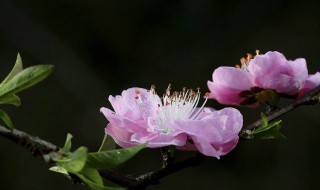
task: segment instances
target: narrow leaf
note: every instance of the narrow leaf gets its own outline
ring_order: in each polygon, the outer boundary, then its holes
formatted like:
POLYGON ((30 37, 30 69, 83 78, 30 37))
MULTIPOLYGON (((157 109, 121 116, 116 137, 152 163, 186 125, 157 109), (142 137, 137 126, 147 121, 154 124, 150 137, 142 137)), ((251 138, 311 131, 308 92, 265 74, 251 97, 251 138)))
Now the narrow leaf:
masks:
POLYGON ((13 94, 6 96, 0 99, 0 104, 12 104, 18 107, 19 106, 21 105, 21 101, 19 97, 13 94))
POLYGON ((268 123, 268 120, 264 113, 262 111, 261 116, 263 123, 261 127, 262 128, 267 127, 268 123))
POLYGON ((279 127, 281 122, 283 121, 280 120, 278 121, 276 121, 270 124, 268 124, 265 126, 263 125, 255 130, 251 131, 250 134, 253 135, 263 132, 268 131, 272 129, 274 130, 275 129, 279 129, 279 131, 281 127, 279 127))
POLYGON ((261 139, 286 139, 286 138, 281 132, 280 134, 281 124, 280 126, 281 120, 273 122, 272 123, 267 125, 266 127, 262 127, 252 131, 249 133, 247 134, 254 136, 254 138, 261 139))
POLYGON ((78 174, 74 174, 76 175, 86 184, 93 190, 124 190, 127 188, 119 187, 109 187, 101 185, 91 180, 91 179, 84 175, 80 173, 76 173, 78 174))
POLYGON ((9 116, 8 117, 7 113, 2 110, 0 110, 0 117, 3 122, 4 122, 5 126, 9 129, 13 129, 13 125, 11 120, 9 116))
POLYGON ((113 140, 106 134, 105 134, 102 142, 98 151, 99 152, 109 150, 111 150, 115 148, 115 144, 113 140))
POLYGON ((130 148, 113 150, 109 151, 104 151, 92 153, 89 153, 88 156, 87 163, 89 167, 101 169, 105 169, 117 166, 125 162, 136 154, 145 147, 145 144, 143 144, 138 146, 130 148))
POLYGON ((71 141, 71 139, 74 137, 69 133, 68 132, 65 144, 61 150, 63 153, 67 153, 70 152, 72 144, 71 141))
POLYGON ((57 160, 57 165, 62 167, 66 169, 68 172, 73 173, 75 174, 79 172, 84 168, 87 158, 87 148, 85 147, 79 147, 77 150, 72 153, 66 158, 60 159, 62 160, 57 160))
POLYGON ((22 60, 21 59, 20 55, 18 52, 17 58, 15 64, 13 68, 6 78, 4 79, 0 85, 0 87, 4 84, 8 82, 11 79, 17 74, 23 70, 22 60))
POLYGON ((28 68, 20 72, 13 77, 6 83, 1 86, 0 91, 0 99, 1 99, 12 94, 14 94, 34 85, 35 84, 39 82, 45 78, 51 73, 53 69, 53 65, 37 65, 28 68))
POLYGON ((69 179, 71 179, 71 177, 69 175, 67 170, 62 167, 58 166, 54 166, 50 168, 49 169, 49 170, 55 172, 63 174, 65 176, 69 179))
POLYGON ((84 167, 80 173, 82 175, 86 178, 95 183, 98 185, 103 186, 103 182, 102 178, 99 173, 97 169, 96 169, 85 167, 85 169, 84 167))

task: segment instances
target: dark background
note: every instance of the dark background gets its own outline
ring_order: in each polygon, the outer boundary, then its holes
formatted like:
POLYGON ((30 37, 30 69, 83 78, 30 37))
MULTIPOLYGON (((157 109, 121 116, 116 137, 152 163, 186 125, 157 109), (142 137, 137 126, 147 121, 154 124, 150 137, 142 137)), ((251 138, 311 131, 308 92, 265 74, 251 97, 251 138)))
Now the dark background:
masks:
MULTIPOLYGON (((303 57, 307 59, 309 72, 314 73, 319 70, 320 52, 320 7, 318 3, 305 1, 249 1, 222 1, 198 0, 188 1, 166 0, 161 1, 141 0, 86 0, 18 1, 0 0, 0 75, 3 79, 13 66, 18 51, 20 52, 25 66, 40 64, 55 64, 55 72, 43 82, 21 93, 22 105, 19 109, 12 106, 2 106, 12 117, 15 127, 62 146, 68 131, 74 135, 73 144, 74 148, 83 145, 96 152, 102 139, 107 121, 98 110, 103 106, 111 107, 107 100, 109 95, 120 94, 122 90, 135 86, 149 88, 151 84, 155 84, 159 93, 170 83, 177 89, 186 86, 194 88, 200 86, 203 92, 207 91, 206 82, 211 79, 212 71, 219 66, 225 65, 232 66, 239 63, 239 58, 258 49, 263 53, 270 50, 280 51, 289 59, 303 57)), ((241 141, 234 151, 220 159, 208 158, 201 166, 185 169, 162 180, 160 185, 148 189, 319 189, 320 183, 319 179, 320 161, 320 128, 319 105, 300 108, 283 117, 283 133, 287 136, 288 140, 250 141, 241 141)), ((0 137, 0 190, 37 189, 89 189, 80 185, 73 185, 61 175, 48 171, 49 166, 40 160, 33 157, 25 150, 6 139, 0 137)), ((143 151, 130 161, 118 168, 121 173, 130 174, 154 170, 162 166, 159 150, 149 149, 143 151)), ((245 125, 258 118, 260 111, 247 108, 240 108, 244 115, 245 125)), ((224 107, 211 100, 208 105, 219 109, 224 107)), ((179 156, 183 156, 185 152, 178 152, 179 156)))

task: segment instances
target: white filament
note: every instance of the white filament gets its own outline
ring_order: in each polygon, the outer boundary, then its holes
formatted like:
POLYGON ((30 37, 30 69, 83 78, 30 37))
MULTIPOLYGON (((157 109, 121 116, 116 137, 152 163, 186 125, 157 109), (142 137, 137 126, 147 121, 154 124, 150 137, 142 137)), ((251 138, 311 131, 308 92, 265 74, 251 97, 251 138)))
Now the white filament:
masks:
POLYGON ((179 92, 175 92, 174 91, 172 95, 170 89, 171 86, 169 85, 161 100, 156 94, 154 86, 150 88, 149 95, 149 100, 153 101, 157 101, 158 107, 158 118, 152 121, 154 124, 156 129, 165 133, 170 132, 170 128, 166 126, 168 122, 180 119, 191 119, 196 120, 199 115, 203 109, 205 104, 207 100, 207 96, 201 107, 196 111, 196 109, 200 99, 200 95, 199 88, 196 93, 194 90, 190 89, 183 88, 183 90, 179 92))

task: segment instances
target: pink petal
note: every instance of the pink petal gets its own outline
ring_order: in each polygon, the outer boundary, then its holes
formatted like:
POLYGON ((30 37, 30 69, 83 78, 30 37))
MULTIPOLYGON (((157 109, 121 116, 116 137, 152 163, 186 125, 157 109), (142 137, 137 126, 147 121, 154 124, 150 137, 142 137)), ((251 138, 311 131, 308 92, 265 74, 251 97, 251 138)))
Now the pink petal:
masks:
POLYGON ((175 121, 175 125, 172 127, 177 130, 185 133, 189 135, 190 136, 199 136, 203 139, 205 139, 209 142, 212 138, 218 141, 222 141, 223 137, 220 132, 217 128, 218 125, 223 125, 224 121, 225 123, 225 118, 209 118, 211 119, 195 120, 187 119, 189 120, 179 120, 175 121))
POLYGON ((178 131, 182 131, 186 133, 191 136, 199 136, 204 139, 211 142, 221 142, 229 139, 238 134, 243 124, 243 118, 241 114, 237 109, 231 108, 225 108, 218 111, 213 111, 205 117, 200 120, 190 120, 192 119, 185 120, 178 120, 174 122, 174 125, 172 125, 172 128, 178 131))
POLYGON ((122 96, 115 96, 117 97, 109 96, 109 100, 115 111, 117 114, 125 116, 134 120, 144 119, 143 118, 142 112, 136 111, 140 109, 139 108, 141 102, 141 98, 145 97, 145 95, 147 92, 147 90, 142 88, 130 88, 128 89, 123 91, 121 95, 122 96))
POLYGON ((237 105, 241 103, 241 102, 245 100, 245 98, 239 96, 239 94, 243 91, 248 90, 252 87, 254 86, 251 80, 249 73, 241 69, 230 67, 219 67, 214 71, 213 76, 213 82, 209 81, 208 82, 207 84, 210 91, 209 99, 210 98, 217 100, 217 101, 222 104, 237 105))
MULTIPOLYGON (((227 153, 233 149, 236 145, 238 141, 238 134, 242 127, 243 121, 242 115, 237 109, 231 108, 226 108, 219 111, 210 110, 207 110, 206 116, 201 118, 201 120, 177 120, 173 126, 173 128, 186 134, 191 137, 197 149, 202 153, 206 155, 211 156, 218 157, 227 153), (211 111, 211 115, 207 113, 211 111)), ((192 145, 187 147, 180 147, 183 149, 193 149, 192 145)))
POLYGON ((318 72, 312 75, 309 75, 308 77, 302 86, 298 94, 299 97, 304 95, 310 91, 311 90, 315 88, 320 85, 320 72, 318 72))
POLYGON ((218 150, 211 145, 210 142, 207 141, 201 138, 197 137, 192 137, 192 139, 196 147, 199 151, 200 152, 203 154, 207 156, 210 156, 215 157, 219 159, 221 154, 219 152, 219 150, 218 150))
POLYGON ((266 89, 272 89, 280 93, 283 93, 291 95, 296 94, 301 87, 302 84, 307 77, 307 73, 308 73, 305 59, 301 58, 293 61, 288 61, 281 53, 277 52, 268 52, 263 55, 259 55, 255 56, 255 58, 250 61, 248 68, 249 71, 252 75, 254 79, 255 84, 260 87, 266 89))
POLYGON ((185 145, 181 146, 179 146, 175 147, 179 150, 188 151, 193 151, 197 150, 196 146, 193 144, 187 141, 185 145))
POLYGON ((205 155, 215 157, 219 159, 220 157, 228 153, 232 150, 234 149, 234 148, 237 144, 239 138, 240 137, 236 136, 228 141, 223 143, 219 143, 209 142, 199 137, 194 137, 193 135, 192 139, 196 147, 199 151, 200 152, 205 155))
POLYGON ((275 52, 270 51, 265 54, 261 55, 256 55, 253 60, 252 58, 250 61, 248 67, 249 72, 255 79, 258 78, 267 76, 272 73, 276 71, 279 67, 287 62, 286 58, 280 53, 275 51, 275 52))
POLYGON ((307 61, 303 58, 299 58, 293 61, 289 61, 291 64, 292 68, 292 72, 293 72, 291 76, 292 76, 297 80, 301 81, 305 81, 306 80, 308 76, 308 72, 306 62, 307 61))
POLYGON ((125 129, 126 131, 134 133, 134 132, 138 132, 145 131, 147 127, 146 126, 147 124, 142 120, 135 121, 120 115, 111 111, 110 109, 102 107, 100 110, 105 116, 111 124, 118 127, 119 128, 125 129))
POLYGON ((186 134, 181 134, 174 136, 173 136, 169 134, 154 133, 150 133, 149 135, 138 134, 134 134, 131 139, 133 141, 141 144, 147 142, 147 147, 152 148, 163 147, 171 145, 180 146, 184 146, 186 142, 187 137, 186 134))
POLYGON ((131 133, 123 129, 116 127, 111 124, 107 124, 109 125, 105 128, 105 133, 111 136, 118 145, 124 148, 131 147, 138 145, 139 145, 139 143, 133 142, 131 141, 131 137, 133 133, 131 133))

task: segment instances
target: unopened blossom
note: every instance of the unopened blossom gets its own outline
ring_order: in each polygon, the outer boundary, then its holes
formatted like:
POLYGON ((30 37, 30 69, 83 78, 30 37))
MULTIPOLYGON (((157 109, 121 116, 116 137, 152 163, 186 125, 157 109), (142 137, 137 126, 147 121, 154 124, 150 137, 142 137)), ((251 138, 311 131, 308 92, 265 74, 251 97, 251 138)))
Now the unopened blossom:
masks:
POLYGON ((283 54, 275 51, 264 54, 258 54, 254 57, 249 53, 247 57, 240 60, 242 65, 235 67, 218 67, 213 73, 213 81, 208 81, 208 87, 210 90, 209 98, 215 99, 222 104, 237 105, 245 104, 246 105, 256 105, 265 91, 273 91, 281 96, 289 97, 293 98, 303 94, 320 84, 319 74, 311 75, 308 76, 308 72, 305 58, 299 58, 293 61, 286 59, 283 54))
POLYGON ((201 97, 200 92, 191 90, 185 88, 180 92, 170 92, 170 85, 164 94, 161 98, 155 93, 155 88, 153 87, 149 90, 141 88, 130 88, 122 92, 121 96, 109 96, 109 100, 115 111, 105 108, 101 108, 101 111, 110 122, 104 131, 113 138, 117 144, 125 148, 145 143, 147 143, 147 147, 153 148, 173 145, 182 149, 191 150, 197 149, 202 153, 209 156, 218 157, 228 153, 235 147, 238 141, 238 134, 242 126, 242 116, 240 112, 233 108, 226 108, 222 110, 216 111, 211 108, 204 107, 205 102, 201 107, 197 107, 201 97))

